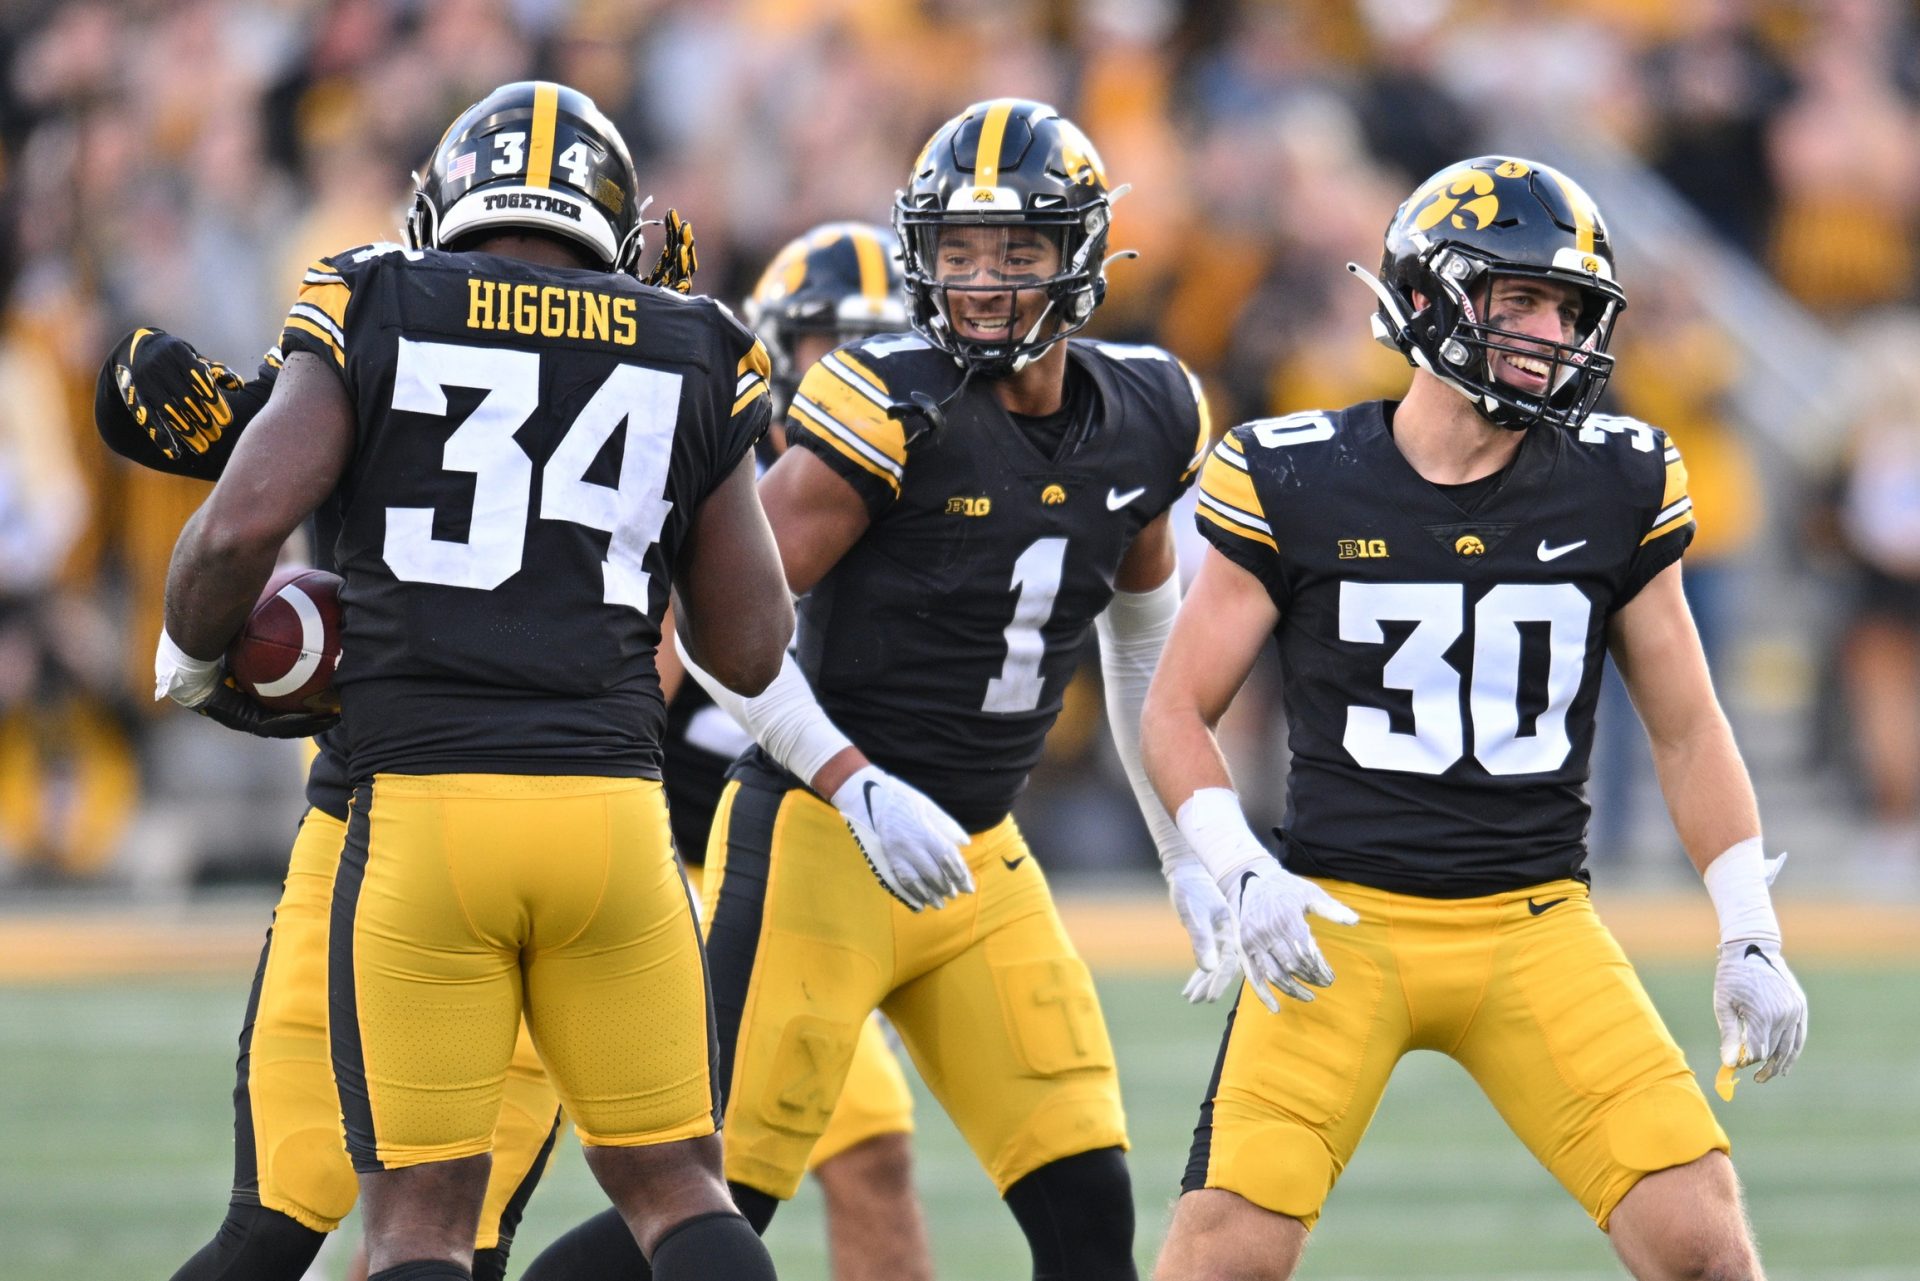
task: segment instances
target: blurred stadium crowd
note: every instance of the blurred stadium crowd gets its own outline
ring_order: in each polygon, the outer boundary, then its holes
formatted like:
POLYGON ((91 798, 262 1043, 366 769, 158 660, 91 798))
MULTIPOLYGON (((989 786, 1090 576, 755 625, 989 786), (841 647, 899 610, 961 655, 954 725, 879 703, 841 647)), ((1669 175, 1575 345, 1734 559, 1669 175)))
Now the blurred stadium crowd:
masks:
MULTIPOLYGON (((1687 570, 1696 608, 1760 785, 1763 810, 1824 814, 1872 864, 1920 880, 1920 86, 1920 18, 1896 0, 896 0, 13 0, 0 11, 0 755, 0 884, 88 881, 164 885, 235 872, 274 876, 297 805, 298 761, 149 699, 165 558, 203 488, 122 465, 93 439, 94 374, 110 343, 138 321, 171 329, 245 373, 272 341, 307 262, 397 232, 409 178, 444 121, 499 82, 541 75, 590 93, 633 142, 643 188, 696 224, 703 291, 738 300, 782 241, 822 219, 883 217, 912 157, 936 125, 968 102, 1003 93, 1051 100, 1086 129, 1129 194, 1118 206, 1114 242, 1142 255, 1117 266, 1095 334, 1165 344, 1202 374, 1217 423, 1398 393, 1406 367, 1367 338, 1369 299, 1343 265, 1377 260, 1381 227, 1414 181, 1447 162, 1525 138, 1587 182, 1627 244, 1619 368, 1605 408, 1663 425, 1687 453, 1701 528, 1687 570), (1766 309, 1850 360, 1822 365, 1812 396, 1755 409, 1736 394, 1771 359, 1727 310, 1699 305, 1718 285, 1701 263, 1755 264, 1766 309), (1661 190, 1692 209, 1678 244, 1639 258, 1619 190, 1661 190), (1596 183, 1576 159, 1596 145, 1622 158, 1636 186, 1596 183), (1809 760, 1845 763, 1807 778, 1809 760)), ((1072 699, 1021 813, 1051 863, 1151 862, 1088 689, 1072 699)), ((1638 735, 1617 697, 1596 756, 1596 854, 1632 849, 1656 806, 1638 735)), ((1278 718, 1257 677, 1232 727, 1243 792, 1279 803, 1278 718)))

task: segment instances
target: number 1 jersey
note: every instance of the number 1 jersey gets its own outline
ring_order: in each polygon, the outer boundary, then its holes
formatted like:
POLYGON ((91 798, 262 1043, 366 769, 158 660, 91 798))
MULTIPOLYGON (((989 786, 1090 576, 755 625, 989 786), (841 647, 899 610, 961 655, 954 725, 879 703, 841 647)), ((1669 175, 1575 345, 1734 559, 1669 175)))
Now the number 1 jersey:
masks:
POLYGON ((861 493, 873 520, 866 532, 798 606, 798 660, 827 714, 874 762, 924 791, 969 831, 985 831, 1006 816, 1041 751, 1094 620, 1112 599, 1116 571, 1136 536, 1187 490, 1204 456, 1209 429, 1199 387, 1175 358, 1158 347, 1068 340, 1069 378, 1084 379, 1084 409, 1055 456, 1046 456, 999 405, 989 384, 974 382, 948 406, 940 431, 909 430, 889 409, 916 390, 939 400, 957 391, 962 375, 952 358, 913 335, 887 335, 844 346, 809 369, 789 411, 789 441, 819 458, 861 493))
POLYGON ((718 303, 651 288, 624 274, 547 267, 495 255, 411 251, 380 244, 318 261, 308 271, 281 338, 283 351, 315 354, 340 376, 356 413, 356 452, 340 486, 342 525, 333 560, 346 580, 343 652, 338 677, 352 775, 476 772, 660 777, 663 712, 654 660, 671 569, 698 505, 751 449, 768 424, 766 353, 718 303))
POLYGON ((1595 415, 1576 433, 1536 427, 1527 432, 1503 481, 1470 512, 1415 472, 1392 438, 1392 402, 1370 402, 1332 414, 1310 413, 1238 426, 1217 445, 1202 473, 1198 526, 1217 550, 1262 581, 1282 615, 1276 634, 1292 751, 1283 859, 1290 870, 1436 898, 1483 895, 1577 875, 1585 858, 1586 782, 1608 619, 1681 554, 1695 531, 1684 464, 1663 433, 1634 420, 1595 415))

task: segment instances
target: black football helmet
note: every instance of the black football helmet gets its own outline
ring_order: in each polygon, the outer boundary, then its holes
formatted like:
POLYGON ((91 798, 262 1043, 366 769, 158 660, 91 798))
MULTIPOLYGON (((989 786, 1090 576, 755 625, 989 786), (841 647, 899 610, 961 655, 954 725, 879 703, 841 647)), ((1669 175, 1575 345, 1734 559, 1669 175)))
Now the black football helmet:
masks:
POLYGON ((1112 199, 1125 191, 1109 192, 1101 159, 1084 133, 1050 106, 1029 100, 1000 99, 974 104, 941 127, 926 144, 895 204, 894 223, 901 239, 910 321, 914 329, 977 376, 1000 377, 1020 370, 1058 341, 1083 327, 1104 298, 1106 255, 1112 199), (964 292, 1009 293, 1008 280, 984 284, 943 283, 935 277, 936 249, 943 229, 958 225, 1038 228, 1057 241, 1061 266, 1050 278, 1019 281, 1013 288, 1045 289, 1049 304, 1029 331, 993 344, 959 336, 952 325, 949 295, 964 292))
POLYGON ((1614 357, 1605 352, 1626 295, 1616 280, 1611 240, 1593 200, 1572 180, 1549 166, 1511 157, 1483 156, 1446 168, 1427 180, 1400 206, 1388 228, 1378 279, 1351 262, 1347 267, 1369 285, 1381 302, 1371 324, 1376 338, 1465 395, 1490 422, 1516 431, 1544 422, 1563 428, 1579 426, 1596 403, 1611 373, 1614 357), (1516 276, 1565 283, 1577 289, 1582 305, 1572 343, 1552 343, 1491 326, 1482 318, 1487 283, 1493 276, 1516 276), (1545 395, 1531 395, 1493 376, 1490 355, 1498 351, 1548 361, 1545 395))
POLYGON ((474 233, 498 228, 534 231, 566 238, 586 247, 608 270, 633 272, 640 255, 642 204, 629 151, 618 130, 586 95, 552 81, 521 81, 500 86, 462 113, 443 135, 423 173, 416 176, 416 195, 405 229, 411 248, 445 248, 474 233))
POLYGON ((782 416, 804 370, 794 368, 794 344, 806 334, 826 334, 837 344, 873 334, 905 330, 908 326, 903 299, 899 241, 890 227, 850 221, 821 224, 790 241, 771 260, 743 307, 744 317, 768 350, 772 364, 771 389, 775 398, 776 418, 782 416))

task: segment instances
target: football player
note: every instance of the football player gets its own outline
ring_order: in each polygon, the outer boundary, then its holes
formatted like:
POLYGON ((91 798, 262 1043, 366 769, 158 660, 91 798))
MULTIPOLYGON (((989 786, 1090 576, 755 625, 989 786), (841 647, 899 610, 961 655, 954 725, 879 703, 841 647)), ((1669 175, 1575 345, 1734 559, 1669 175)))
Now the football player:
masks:
POLYGON ((1223 437, 1203 472, 1199 525, 1211 544, 1152 685, 1141 733, 1157 791, 1235 908, 1248 982, 1230 1016, 1157 1277, 1290 1277, 1326 1196, 1355 1150, 1399 1057, 1415 1047, 1446 1052, 1471 1073, 1509 1125, 1605 1231, 1636 1278, 1761 1276, 1723 1134, 1679 1050, 1587 897, 1584 788, 1603 658, 1612 652, 1644 720, 1674 823, 1718 910, 1721 937, 1714 993, 1727 1098, 1733 1069, 1758 1062, 1760 1082, 1789 1071, 1806 1039, 1807 1003, 1782 955, 1753 790, 1716 697, 1681 589, 1680 558, 1695 529, 1683 460, 1663 432, 1635 420, 1590 414, 1613 364, 1606 345, 1625 301, 1606 227, 1588 194, 1560 171, 1498 155, 1456 164, 1421 184, 1390 222, 1379 278, 1352 267, 1379 297, 1375 332, 1416 366, 1405 399, 1247 423, 1223 437), (1211 731, 1270 635, 1279 644, 1292 737, 1287 816, 1276 860, 1248 828, 1211 731))
POLYGON ((652 656, 670 591, 689 647, 721 668, 724 686, 750 695, 774 676, 792 623, 747 456, 767 425, 765 349, 718 305, 646 286, 629 275, 642 245, 639 191, 623 140, 586 96, 547 81, 502 86, 457 118, 437 146, 408 223, 410 247, 375 245, 320 260, 309 271, 281 338, 286 358, 273 392, 175 549, 156 671, 159 693, 196 707, 222 686, 221 650, 247 614, 284 538, 337 490, 350 667, 339 679, 353 793, 328 924, 329 1036, 348 1149, 359 1179, 374 1281, 467 1278, 515 1029, 522 1013, 596 1174, 660 1276, 773 1276, 770 1260, 721 1185, 710 1002, 690 898, 673 860, 658 775, 663 711, 652 656))
MULTIPOLYGON (((343 1140, 326 1027, 327 928, 333 885, 346 832, 349 795, 343 735, 330 716, 267 714, 224 687, 200 709, 234 726, 276 738, 319 733, 306 787, 309 808, 300 821, 283 889, 256 970, 240 1035, 235 1088, 235 1176, 227 1215, 213 1239, 175 1272, 173 1281, 300 1281, 326 1238, 352 1209, 357 1189, 343 1140)), ((254 380, 246 382, 174 335, 143 327, 123 338, 102 366, 95 406, 96 427, 109 447, 140 465, 173 474, 216 480, 239 438, 268 399, 282 360, 277 348, 264 359, 254 380)), ((559 1122, 558 1103, 524 1028, 515 1047, 493 1143, 494 1159, 476 1239, 473 1272, 476 1281, 503 1281, 513 1232, 552 1152, 559 1122)), ((317 560, 329 568, 338 513, 330 503, 315 515, 317 560)))
MULTIPOLYGON (((758 742, 735 766, 708 844, 708 942, 728 1090, 726 1169, 738 1205, 762 1228, 792 1193, 835 1104, 868 1014, 881 1007, 1026 1234, 1040 1278, 1132 1278, 1133 1212, 1114 1059, 1092 980, 1061 926, 1041 867, 1010 816, 1089 633, 1099 628, 1122 756, 1136 761, 1137 708, 1178 600, 1168 508, 1189 484, 1206 446, 1209 423, 1196 383, 1165 350, 1071 340, 1102 300, 1112 194, 1096 151, 1078 128, 1038 102, 1002 98, 967 108, 930 138, 896 204, 913 332, 845 345, 805 372, 786 417, 790 447, 761 483, 792 591, 803 596, 797 653, 767 692, 749 701, 715 691, 758 742)), ((1141 800, 1169 861, 1192 857, 1140 775, 1141 800)), ((1227 919, 1224 899, 1202 874, 1195 914, 1209 931, 1227 919)), ((540 1258, 529 1281, 560 1276, 540 1258)))
MULTIPOLYGON (((824 1192, 832 1271, 837 1281, 923 1281, 933 1274, 924 1214, 911 1186, 912 1095, 878 1013, 860 1029, 845 1088, 807 1165, 824 1192)), ((774 422, 761 452, 770 461, 785 441, 779 424, 803 372, 844 341, 906 329, 897 238, 888 226, 838 221, 816 227, 789 242, 771 259, 741 313, 768 349, 771 363, 770 390, 774 422)), ((686 680, 669 696, 666 785, 676 844, 699 893, 701 866, 728 764, 752 742, 696 681, 686 680)), ((601 1260, 596 1275, 620 1275, 613 1260, 601 1260)), ((623 1260, 632 1258, 630 1238, 619 1236, 623 1260)), ((674 656, 663 649, 663 677, 674 656)))
MULTIPOLYGON (((350 797, 343 734, 328 716, 268 714, 224 686, 197 710, 237 728, 275 738, 317 734, 306 789, 309 809, 300 821, 283 891, 258 964, 241 1033, 235 1090, 235 1178, 227 1215, 213 1239, 174 1274, 174 1281, 297 1281, 353 1205, 357 1189, 344 1143, 326 1028, 327 923, 350 797)), ((245 430, 267 402, 283 360, 276 345, 248 382, 177 336, 143 326, 125 336, 104 361, 96 388, 95 425, 105 445, 136 464, 170 474, 216 480, 245 430)), ((476 1281, 503 1281, 514 1230, 552 1154, 560 1120, 557 1099, 524 1028, 515 1047, 493 1145, 493 1164, 476 1240, 473 1271, 476 1281)), ((674 210, 667 212, 662 253, 647 280, 686 293, 693 266, 691 231, 674 210)), ((313 543, 317 563, 330 569, 340 515, 332 501, 315 513, 313 543)))

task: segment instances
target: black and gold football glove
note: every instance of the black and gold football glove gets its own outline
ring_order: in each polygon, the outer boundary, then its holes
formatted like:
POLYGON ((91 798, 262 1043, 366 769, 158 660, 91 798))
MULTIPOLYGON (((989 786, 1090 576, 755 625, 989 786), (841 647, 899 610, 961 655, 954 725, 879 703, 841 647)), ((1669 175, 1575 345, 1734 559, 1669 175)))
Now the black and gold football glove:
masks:
POLYGON ((339 723, 340 712, 281 711, 266 707, 238 688, 231 676, 227 676, 204 702, 192 709, 225 727, 264 738, 279 739, 308 738, 329 730, 339 723))
POLYGON ((692 226, 673 209, 668 209, 662 222, 664 242, 659 256, 651 270, 643 279, 643 283, 689 295, 698 265, 692 226))
POLYGON ((223 364, 203 358, 189 342, 160 330, 142 327, 123 338, 108 359, 115 388, 128 414, 169 460, 206 453, 220 438, 234 418, 226 393, 241 389, 246 383, 223 364))

